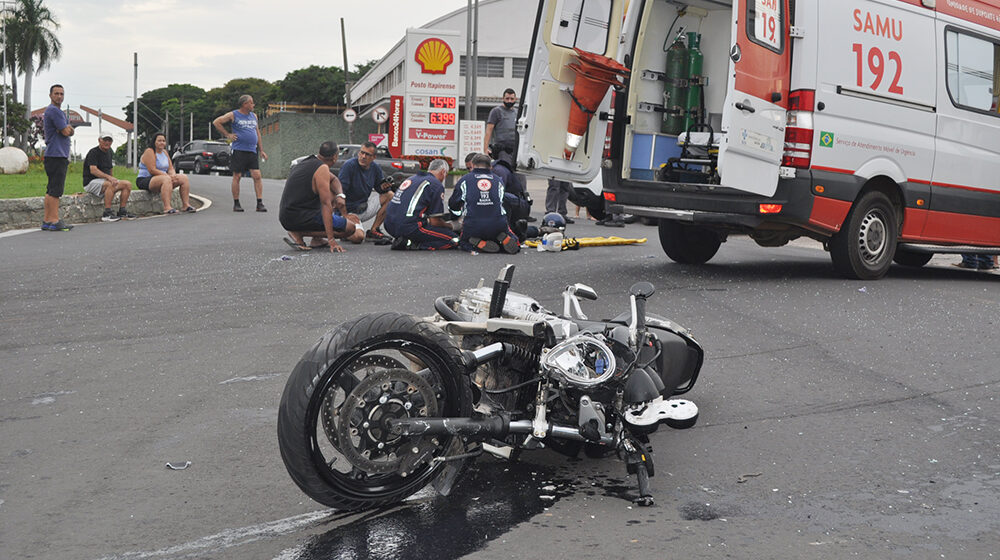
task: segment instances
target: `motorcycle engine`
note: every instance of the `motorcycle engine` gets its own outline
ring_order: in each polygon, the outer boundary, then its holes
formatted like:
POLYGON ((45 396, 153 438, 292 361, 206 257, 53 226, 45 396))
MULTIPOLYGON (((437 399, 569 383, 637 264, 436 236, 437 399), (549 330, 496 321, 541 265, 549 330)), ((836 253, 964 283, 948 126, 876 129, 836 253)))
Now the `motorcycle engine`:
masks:
MULTIPOLYGON (((558 317, 542 307, 534 298, 510 290, 506 295, 502 316, 511 319, 530 321, 543 321, 549 324, 552 328, 557 340, 565 339, 576 332, 577 328, 575 323, 558 317)), ((492 295, 492 288, 484 287, 475 288, 462 290, 455 312, 465 321, 474 322, 485 322, 489 317, 489 312, 492 295)))

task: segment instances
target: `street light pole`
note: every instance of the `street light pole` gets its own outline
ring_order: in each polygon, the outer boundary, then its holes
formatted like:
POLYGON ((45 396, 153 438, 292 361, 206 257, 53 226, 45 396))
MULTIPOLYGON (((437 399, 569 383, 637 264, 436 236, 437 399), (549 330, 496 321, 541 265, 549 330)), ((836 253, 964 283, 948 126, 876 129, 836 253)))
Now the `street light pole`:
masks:
POLYGON ((0 25, 2 29, 1 33, 3 38, 3 45, 2 66, 0 66, 0 72, 3 76, 3 86, 1 91, 3 99, 3 111, 4 115, 3 119, 2 140, 0 140, 0 147, 6 147, 8 134, 7 109, 7 85, 6 74, 7 70, 6 57, 7 45, 6 24, 8 5, 14 2, 7 0, 0 0, 0 25))

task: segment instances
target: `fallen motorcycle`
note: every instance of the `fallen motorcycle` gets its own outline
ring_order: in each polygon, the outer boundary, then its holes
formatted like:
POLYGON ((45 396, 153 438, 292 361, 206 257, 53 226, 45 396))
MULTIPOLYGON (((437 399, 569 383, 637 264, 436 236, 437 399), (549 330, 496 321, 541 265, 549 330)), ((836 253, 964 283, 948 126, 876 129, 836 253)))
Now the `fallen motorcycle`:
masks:
POLYGON ((522 451, 546 447, 575 457, 581 450, 591 458, 616 454, 637 478, 637 504, 652 505, 648 478, 654 474, 649 435, 662 424, 679 429, 692 427, 698 419, 698 407, 689 400, 673 397, 688 392, 695 385, 703 360, 703 349, 687 330, 666 319, 646 314, 645 305, 655 288, 646 281, 630 287, 630 310, 609 321, 591 321, 583 314, 580 299, 597 300, 594 290, 580 283, 565 288, 562 315, 544 309, 536 300, 509 290, 515 266, 506 265, 492 287, 481 286, 435 300, 435 317, 423 318, 392 312, 366 314, 330 330, 301 358, 288 379, 279 407, 278 434, 281 456, 292 479, 313 500, 334 508, 353 511, 397 503, 431 483, 440 494, 448 495, 467 462, 484 452, 514 460, 522 451))

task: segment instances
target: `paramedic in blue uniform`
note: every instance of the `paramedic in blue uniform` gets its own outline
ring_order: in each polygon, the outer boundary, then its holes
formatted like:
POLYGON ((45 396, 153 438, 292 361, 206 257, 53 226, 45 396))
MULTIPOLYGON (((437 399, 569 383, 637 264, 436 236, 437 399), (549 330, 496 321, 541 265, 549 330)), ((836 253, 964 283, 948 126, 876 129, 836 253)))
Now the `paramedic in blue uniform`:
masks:
POLYGON ((505 185, 501 178, 491 171, 489 157, 483 154, 477 154, 472 160, 473 170, 459 180, 449 200, 449 208, 454 216, 460 216, 464 206, 465 212, 461 237, 461 248, 468 250, 488 252, 498 252, 502 250, 511 254, 519 252, 519 241, 508 224, 504 201, 505 197, 505 185))
POLYGON ((524 239, 528 221, 530 221, 530 213, 532 201, 528 194, 522 177, 517 175, 514 171, 513 156, 507 153, 494 153, 495 159, 492 163, 492 172, 499 177, 505 188, 504 206, 510 228, 519 238, 524 239))
POLYGON ((231 152, 230 168, 232 172, 232 182, 231 187, 234 204, 233 212, 243 212, 239 198, 240 180, 243 174, 249 172, 253 180, 256 196, 256 212, 267 212, 262 200, 262 180, 259 168, 258 151, 261 158, 267 160, 267 154, 263 151, 257 118, 253 111, 255 105, 251 95, 241 95, 238 100, 239 108, 220 116, 213 121, 215 128, 231 141, 231 152), (231 123, 232 132, 226 131, 222 124, 231 123))
POLYGON ((386 230, 393 238, 392 249, 397 250, 411 249, 430 250, 451 249, 459 245, 457 235, 440 216, 445 213, 444 205, 445 189, 442 182, 450 170, 448 163, 442 159, 431 160, 426 171, 422 171, 399 184, 387 207, 385 221, 386 230))

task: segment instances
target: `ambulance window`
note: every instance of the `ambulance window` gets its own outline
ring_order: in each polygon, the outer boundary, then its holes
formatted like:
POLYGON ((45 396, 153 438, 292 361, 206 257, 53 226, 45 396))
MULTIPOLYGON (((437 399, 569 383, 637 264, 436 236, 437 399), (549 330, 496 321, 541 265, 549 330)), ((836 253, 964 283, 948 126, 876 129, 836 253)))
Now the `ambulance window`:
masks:
POLYGON ((778 53, 782 53, 784 45, 784 0, 747 0, 747 34, 750 40, 778 53))
POLYGON ((981 38, 949 30, 946 34, 946 61, 948 90, 954 104, 960 107, 996 113, 998 109, 997 101, 1000 90, 997 71, 1000 66, 1000 45, 981 38))
POLYGON ((558 0, 555 13, 556 18, 552 27, 551 43, 568 48, 577 48, 597 54, 605 54, 608 46, 609 25, 612 13, 612 0, 558 0))

